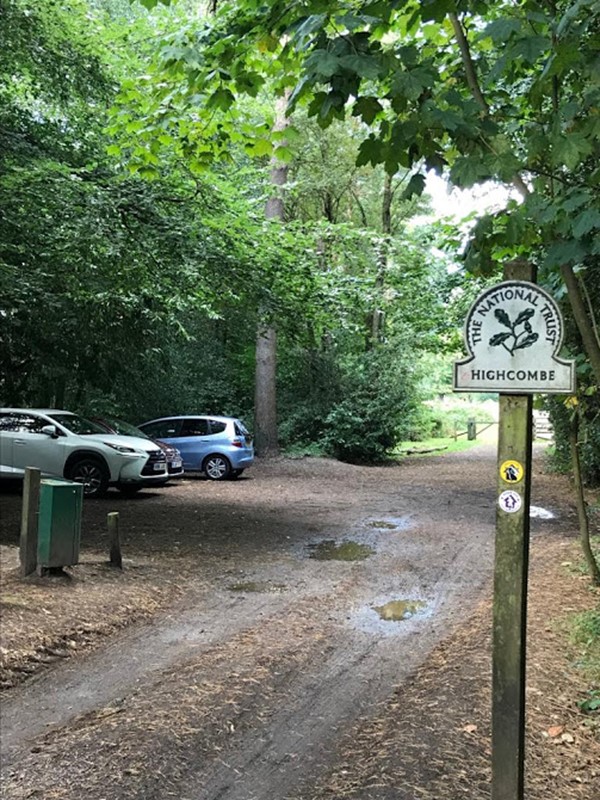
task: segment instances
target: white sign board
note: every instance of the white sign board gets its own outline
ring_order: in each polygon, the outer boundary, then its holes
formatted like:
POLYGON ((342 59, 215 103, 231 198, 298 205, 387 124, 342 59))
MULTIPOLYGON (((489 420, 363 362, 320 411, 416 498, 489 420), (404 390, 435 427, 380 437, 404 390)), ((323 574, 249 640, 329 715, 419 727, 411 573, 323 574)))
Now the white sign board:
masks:
POLYGON ((500 392, 510 394, 550 393, 571 394, 575 392, 575 363, 557 357, 563 338, 563 321, 558 307, 551 296, 535 284, 524 281, 506 281, 483 292, 472 306, 467 317, 464 335, 469 357, 454 364, 454 390, 469 392, 500 392))

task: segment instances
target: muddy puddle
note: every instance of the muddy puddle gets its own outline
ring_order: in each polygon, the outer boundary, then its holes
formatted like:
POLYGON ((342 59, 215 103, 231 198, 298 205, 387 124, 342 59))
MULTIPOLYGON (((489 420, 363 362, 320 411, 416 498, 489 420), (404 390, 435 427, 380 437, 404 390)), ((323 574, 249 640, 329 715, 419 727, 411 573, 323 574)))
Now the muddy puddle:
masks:
POLYGON ((410 519, 406 517, 387 516, 360 521, 358 530, 354 530, 345 534, 349 538, 339 539, 326 539, 303 546, 296 551, 306 556, 307 549, 309 558, 324 561, 363 561, 372 556, 387 554, 395 551, 402 546, 402 537, 394 535, 410 528, 411 524, 410 519))
POLYGON ((378 531, 400 531, 408 529, 410 526, 410 520, 406 517, 390 516, 392 517, 388 517, 369 520, 366 524, 368 528, 378 531))
POLYGON ((358 561, 364 560, 370 556, 375 554, 375 549, 368 545, 356 541, 346 540, 338 542, 334 540, 325 540, 318 543, 308 545, 309 553, 309 558, 321 560, 358 561))
POLYGON ((368 633, 386 636, 400 636, 414 632, 415 626, 419 625, 433 614, 433 606, 428 601, 418 597, 390 597, 378 599, 357 609, 348 619, 353 627, 368 633))
POLYGON ((277 584, 266 581, 248 581, 231 584, 227 587, 229 591, 244 593, 281 593, 287 591, 287 586, 284 584, 277 584))
POLYGON ((401 599, 393 600, 379 606, 372 606, 373 610, 378 614, 381 620, 396 622, 409 619, 426 608, 427 604, 423 600, 401 599))

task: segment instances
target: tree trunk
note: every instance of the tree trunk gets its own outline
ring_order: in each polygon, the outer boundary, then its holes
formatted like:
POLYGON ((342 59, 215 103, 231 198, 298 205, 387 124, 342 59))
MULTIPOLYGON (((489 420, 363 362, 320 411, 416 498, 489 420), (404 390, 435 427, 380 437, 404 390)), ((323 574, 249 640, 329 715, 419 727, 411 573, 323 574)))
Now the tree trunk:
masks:
POLYGON ((385 283, 391 234, 392 177, 386 173, 382 201, 382 239, 381 246, 377 255, 377 270, 375 280, 375 305, 371 315, 367 343, 367 350, 371 348, 381 341, 385 315, 380 307, 385 283))
POLYGON ((576 410, 571 424, 569 436, 578 516, 580 532, 580 541, 592 582, 595 586, 600 586, 600 569, 593 553, 590 540, 589 519, 585 500, 578 446, 578 413, 576 410))
POLYGON ((276 371, 276 331, 274 326, 259 326, 256 345, 255 388, 255 443, 257 455, 261 457, 268 457, 277 455, 278 449, 275 375, 276 371))
POLYGON ((600 386, 600 345, 595 334, 593 324, 588 315, 579 281, 571 265, 562 265, 561 272, 567 288, 569 300, 575 321, 580 334, 597 382, 600 386))
MULTIPOLYGON (((277 339, 276 330, 272 322, 267 322, 269 309, 264 307, 259 310, 259 319, 256 346, 255 393, 255 441, 257 454, 262 457, 270 457, 278 454, 276 383, 276 347, 277 339)), ((273 158, 271 162, 271 180, 272 192, 266 203, 265 215, 268 220, 284 222, 284 205, 281 189, 287 183, 288 171, 287 165, 273 158)), ((287 95, 277 100, 274 130, 279 131, 284 130, 289 122, 286 115, 287 95)))
POLYGON ((62 375, 55 379, 54 402, 54 407, 62 410, 65 406, 66 382, 66 376, 62 375))

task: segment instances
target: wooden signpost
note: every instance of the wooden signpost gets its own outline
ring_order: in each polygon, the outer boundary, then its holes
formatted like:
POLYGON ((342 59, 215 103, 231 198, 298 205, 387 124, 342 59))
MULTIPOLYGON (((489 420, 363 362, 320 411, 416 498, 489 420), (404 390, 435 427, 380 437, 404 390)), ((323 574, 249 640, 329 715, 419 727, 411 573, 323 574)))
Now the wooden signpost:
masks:
POLYGON ((534 283, 534 268, 523 260, 505 265, 503 282, 485 291, 470 308, 465 327, 465 341, 470 356, 455 364, 454 391, 479 392, 500 392, 494 588, 492 709, 492 800, 524 800, 526 618, 532 451, 532 394, 539 393, 573 394, 575 390, 575 363, 558 358, 563 336, 562 318, 554 300, 534 283))

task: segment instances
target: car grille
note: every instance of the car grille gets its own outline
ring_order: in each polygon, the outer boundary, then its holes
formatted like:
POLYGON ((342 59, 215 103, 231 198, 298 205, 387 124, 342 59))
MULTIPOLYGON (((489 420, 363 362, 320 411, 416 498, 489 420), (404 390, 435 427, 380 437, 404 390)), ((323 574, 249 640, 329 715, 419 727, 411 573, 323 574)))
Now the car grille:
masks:
POLYGON ((154 469, 154 465, 158 463, 166 464, 166 456, 162 450, 158 450, 149 453, 147 462, 146 463, 142 470, 142 475, 152 475, 161 474, 161 472, 154 469))

